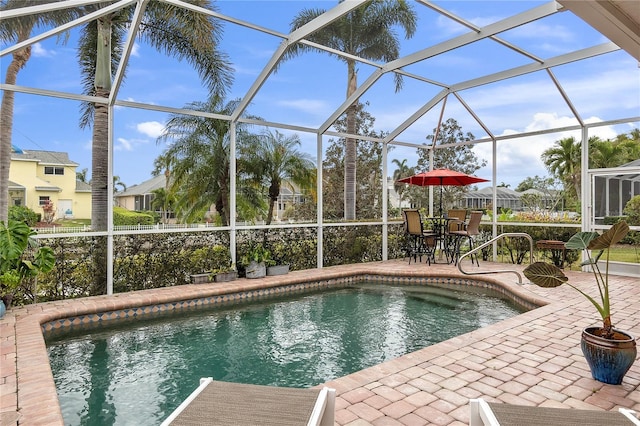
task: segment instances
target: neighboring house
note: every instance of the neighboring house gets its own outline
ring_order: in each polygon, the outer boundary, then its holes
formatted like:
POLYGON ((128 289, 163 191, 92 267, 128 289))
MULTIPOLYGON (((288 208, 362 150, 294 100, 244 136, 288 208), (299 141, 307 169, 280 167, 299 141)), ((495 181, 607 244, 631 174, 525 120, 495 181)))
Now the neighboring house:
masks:
POLYGON ((149 211, 153 210, 151 204, 155 195, 153 191, 157 189, 165 188, 166 178, 164 174, 159 175, 141 183, 127 188, 125 191, 114 194, 115 205, 134 211, 149 211))
POLYGON ((640 167, 640 159, 622 165, 615 173, 610 172, 610 169, 595 169, 591 172, 594 177, 594 203, 592 207, 595 223, 602 224, 605 217, 610 216, 618 216, 623 215, 624 209, 629 200, 635 196, 640 196, 640 175, 637 171, 640 167), (625 167, 630 171, 625 174, 625 167))
POLYGON ((390 176, 387 180, 387 184, 388 202, 390 207, 395 208, 411 208, 411 202, 403 199, 402 202, 398 193, 395 189, 395 181, 390 176))
MULTIPOLYGON (((162 174, 138 184, 131 186, 122 192, 114 194, 115 204, 120 207, 135 211, 150 211, 154 210, 151 205, 155 195, 152 191, 165 187, 166 177, 162 174)), ((303 203, 305 199, 305 195, 301 193, 296 186, 283 181, 278 199, 275 205, 274 214, 274 221, 282 221, 288 207, 296 204, 303 203)), ((207 217, 215 212, 215 205, 211 205, 207 217)))
MULTIPOLYGON (((530 189, 522 192, 518 192, 505 187, 496 187, 496 205, 498 209, 502 208, 509 209, 513 211, 521 211, 526 210, 525 206, 522 201, 521 197, 526 194, 532 194, 541 198, 544 204, 548 208, 553 205, 554 199, 543 192, 536 189, 530 189)), ((487 187, 479 190, 467 192, 463 196, 464 201, 463 206, 468 209, 486 209, 491 206, 493 199, 493 191, 492 187, 487 187)))
POLYGON ((76 171, 78 164, 70 160, 67 153, 63 152, 27 150, 21 150, 14 148, 12 151, 9 178, 9 189, 10 205, 23 205, 38 213, 43 213, 42 206, 48 202, 53 203, 56 212, 55 218, 72 218, 91 219, 91 188, 89 184, 77 180, 76 171))

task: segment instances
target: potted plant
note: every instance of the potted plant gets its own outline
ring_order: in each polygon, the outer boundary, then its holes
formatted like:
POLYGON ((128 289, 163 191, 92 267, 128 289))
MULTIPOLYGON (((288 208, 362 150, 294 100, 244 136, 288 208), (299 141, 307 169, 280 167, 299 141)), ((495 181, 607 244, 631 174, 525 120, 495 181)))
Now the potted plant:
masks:
POLYGON ((271 253, 261 243, 252 243, 245 254, 241 258, 241 262, 245 269, 246 278, 260 278, 266 276, 266 262, 271 262, 271 253))
POLYGON ((272 258, 267 263, 267 276, 288 274, 289 270, 289 265, 286 261, 286 248, 284 244, 280 243, 277 243, 272 246, 271 250, 272 258))
POLYGON ((53 269, 55 262, 55 258, 52 248, 44 246, 39 248, 37 240, 31 237, 37 233, 23 222, 10 220, 7 225, 0 220, 0 295, 4 307, 9 308, 16 290, 24 279, 36 276, 40 273, 46 273, 53 269))
POLYGON ((237 277, 237 272, 235 266, 231 261, 227 266, 223 266, 212 270, 210 279, 215 282, 227 282, 235 280, 237 277))
POLYGON ((581 345, 582 351, 590 367, 593 378, 599 381, 610 384, 620 384, 624 376, 635 360, 637 351, 635 338, 627 332, 614 328, 611 317, 609 293, 609 253, 610 247, 622 240, 630 230, 625 220, 617 223, 601 235, 595 232, 580 232, 571 237, 566 244, 566 249, 582 250, 586 251, 587 259, 580 265, 591 267, 598 289, 598 295, 592 295, 570 283, 560 268, 554 265, 541 262, 534 263, 525 268, 524 275, 533 283, 542 287, 556 287, 565 283, 587 298, 600 314, 602 325, 588 327, 583 330, 581 338, 581 345), (599 258, 605 253, 605 269, 603 273, 598 265, 599 258), (591 250, 598 251, 593 258, 591 250))
POLYGON ((229 249, 225 246, 216 243, 216 245, 204 247, 194 250, 190 257, 192 263, 198 272, 190 275, 192 283, 197 284, 213 282, 217 272, 226 272, 231 270, 232 262, 229 249))

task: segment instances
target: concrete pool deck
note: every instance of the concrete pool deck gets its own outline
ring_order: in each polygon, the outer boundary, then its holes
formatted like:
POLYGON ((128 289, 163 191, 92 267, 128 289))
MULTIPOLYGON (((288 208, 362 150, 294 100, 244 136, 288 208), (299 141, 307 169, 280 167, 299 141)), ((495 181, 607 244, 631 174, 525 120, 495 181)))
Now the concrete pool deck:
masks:
MULTIPOLYGON (((528 284, 518 286, 510 273, 476 277, 497 282, 521 297, 547 305, 503 321, 326 383, 337 390, 336 425, 468 425, 469 416, 468 399, 482 397, 489 401, 538 406, 603 410, 613 410, 623 406, 640 412, 640 354, 620 386, 607 385, 593 380, 580 349, 580 332, 585 327, 598 324, 597 312, 587 300, 569 287, 545 289, 528 284)), ((210 295, 250 290, 283 284, 367 274, 410 276, 446 276, 467 278, 451 265, 416 263, 398 260, 292 272, 286 275, 254 280, 241 279, 230 283, 189 285, 121 294, 52 302, 11 309, 0 322, 0 416, 0 423, 4 425, 14 413, 19 412, 21 425, 63 425, 43 337, 41 324, 57 319, 136 306, 154 305, 177 300, 188 300, 210 295)), ((636 336, 640 336, 640 280, 636 278, 610 276, 613 321, 617 328, 625 330, 636 336)), ((595 286, 592 274, 567 271, 572 283, 589 288, 595 286)), ((480 268, 465 265, 466 270, 504 269, 505 265, 483 262, 480 268)), ((521 270, 522 266, 506 265, 521 270)))

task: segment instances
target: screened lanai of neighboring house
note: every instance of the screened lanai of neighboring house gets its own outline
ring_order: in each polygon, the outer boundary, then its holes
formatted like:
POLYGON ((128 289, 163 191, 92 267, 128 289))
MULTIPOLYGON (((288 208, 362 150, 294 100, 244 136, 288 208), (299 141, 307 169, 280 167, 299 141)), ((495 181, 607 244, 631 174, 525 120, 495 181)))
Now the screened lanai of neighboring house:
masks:
POLYGON ((623 216, 625 207, 631 198, 640 195, 640 173, 636 172, 625 173, 625 169, 637 169, 640 165, 640 158, 612 170, 595 170, 591 173, 592 179, 593 196, 595 209, 594 215, 596 224, 604 224, 606 216, 623 216))
MULTIPOLYGON (((487 187, 474 191, 470 191, 464 194, 464 207, 468 209, 486 209, 490 208, 494 200, 494 191, 492 187, 487 187)), ((515 191, 504 187, 497 187, 495 191, 496 195, 495 199, 497 208, 500 209, 510 209, 516 211, 521 209, 522 205, 520 198, 521 195, 515 191)))
MULTIPOLYGON (((272 14, 274 2, 216 2, 213 11, 175 0, 160 0, 167 4, 206 15, 226 29, 220 43, 233 66, 235 81, 230 91, 239 101, 233 113, 207 115, 231 123, 231 153, 235 146, 235 128, 242 123, 301 135, 302 149, 315 156, 317 166, 326 158, 330 139, 351 137, 381 146, 380 187, 387 188, 386 178, 393 174, 392 159, 407 158, 415 162, 419 153, 449 148, 445 145, 433 145, 426 139, 450 116, 475 137, 467 143, 489 164, 476 174, 493 182, 491 198, 495 216, 499 198, 507 204, 518 202, 495 186, 540 157, 533 149, 572 134, 580 141, 602 132, 610 137, 640 127, 640 83, 638 78, 640 55, 640 12, 635 1, 613 0, 595 2, 574 0, 518 2, 409 1, 418 18, 414 36, 406 40, 399 31, 398 57, 387 61, 369 59, 361 55, 310 40, 313 35, 367 3, 363 0, 340 2, 291 2, 276 15, 272 14), (349 134, 337 129, 336 122, 356 100, 364 104, 376 119, 377 135, 349 134), (326 8, 326 12, 292 32, 290 23, 304 8, 326 8), (354 61, 358 74, 355 91, 346 99, 346 61, 354 61), (297 43, 316 48, 292 59, 286 57, 288 47, 297 43), (395 80, 402 77, 402 89, 396 91, 395 80), (616 103, 615 114, 603 106, 616 103), (520 164, 509 161, 522 153, 520 164), (614 83, 623 85, 613 93, 614 83), (261 118, 246 118, 248 112, 261 118)), ((56 37, 68 33, 75 42, 79 28, 98 17, 126 7, 135 6, 131 22, 142 23, 148 0, 102 2, 95 0, 70 0, 4 11, 1 20, 91 4, 96 10, 54 28, 35 28, 30 38, 18 43, 4 41, 0 51, 4 71, 11 55, 26 45, 53 50, 50 72, 37 74, 29 62, 14 84, 2 83, 1 88, 16 94, 15 129, 57 109, 69 108, 67 116, 48 129, 50 139, 87 141, 87 134, 76 136, 78 106, 87 100, 109 107, 109 190, 113 176, 129 168, 149 167, 162 148, 146 155, 128 152, 136 138, 127 132, 152 122, 162 126, 168 114, 203 115, 184 106, 207 95, 187 63, 160 55, 161 62, 150 69, 144 66, 153 49, 140 38, 139 25, 130 25, 124 39, 122 60, 114 71, 111 95, 107 98, 89 97, 81 91, 79 71, 59 62, 66 52, 73 59, 75 46, 55 47, 56 37), (158 87, 157 76, 171 74, 178 87, 158 87)), ((582 144, 582 228, 592 227, 602 207, 591 202, 590 177, 596 172, 588 169, 588 144, 582 144)), ((383 256, 386 260, 386 233, 389 225, 398 219, 388 212, 389 190, 385 190, 364 202, 379 204, 379 217, 358 217, 346 226, 355 226, 360 220, 381 228, 383 256)), ((317 167, 317 213, 314 222, 303 225, 314 229, 335 226, 323 213, 323 167, 317 167)), ((605 173, 629 174, 634 185, 621 184, 616 196, 621 200, 637 192, 635 178, 640 172, 640 164, 629 165, 624 172, 609 171, 605 173)), ((237 233, 252 226, 237 224, 233 213, 228 228, 233 253, 237 233)), ((231 211, 236 212, 236 164, 231 160, 231 211)), ((611 189, 608 197, 609 213, 620 211, 611 189)), ((318 267, 322 267, 322 243, 317 246, 318 267)), ((154 145, 150 137, 136 147, 154 145)), ((113 205, 113 190, 109 191, 109 202, 113 205)))

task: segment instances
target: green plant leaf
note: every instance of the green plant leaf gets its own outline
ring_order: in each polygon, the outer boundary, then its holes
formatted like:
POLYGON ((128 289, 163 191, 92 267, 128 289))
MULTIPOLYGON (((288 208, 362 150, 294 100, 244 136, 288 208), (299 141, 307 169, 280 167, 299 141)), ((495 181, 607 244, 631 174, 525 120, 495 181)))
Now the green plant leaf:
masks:
POLYGON ((587 248, 594 250, 601 250, 609 248, 623 239, 629 231, 629 225, 624 221, 620 221, 613 226, 598 237, 590 241, 587 248))
POLYGON ((568 279, 564 274, 561 269, 556 266, 542 262, 536 262, 529 265, 523 272, 526 278, 528 278, 532 283, 542 287, 557 287, 568 281, 568 279))
POLYGON ((578 232, 571 237, 564 246, 568 249, 579 250, 583 250, 587 248, 592 240, 598 237, 600 235, 596 232, 578 232))

